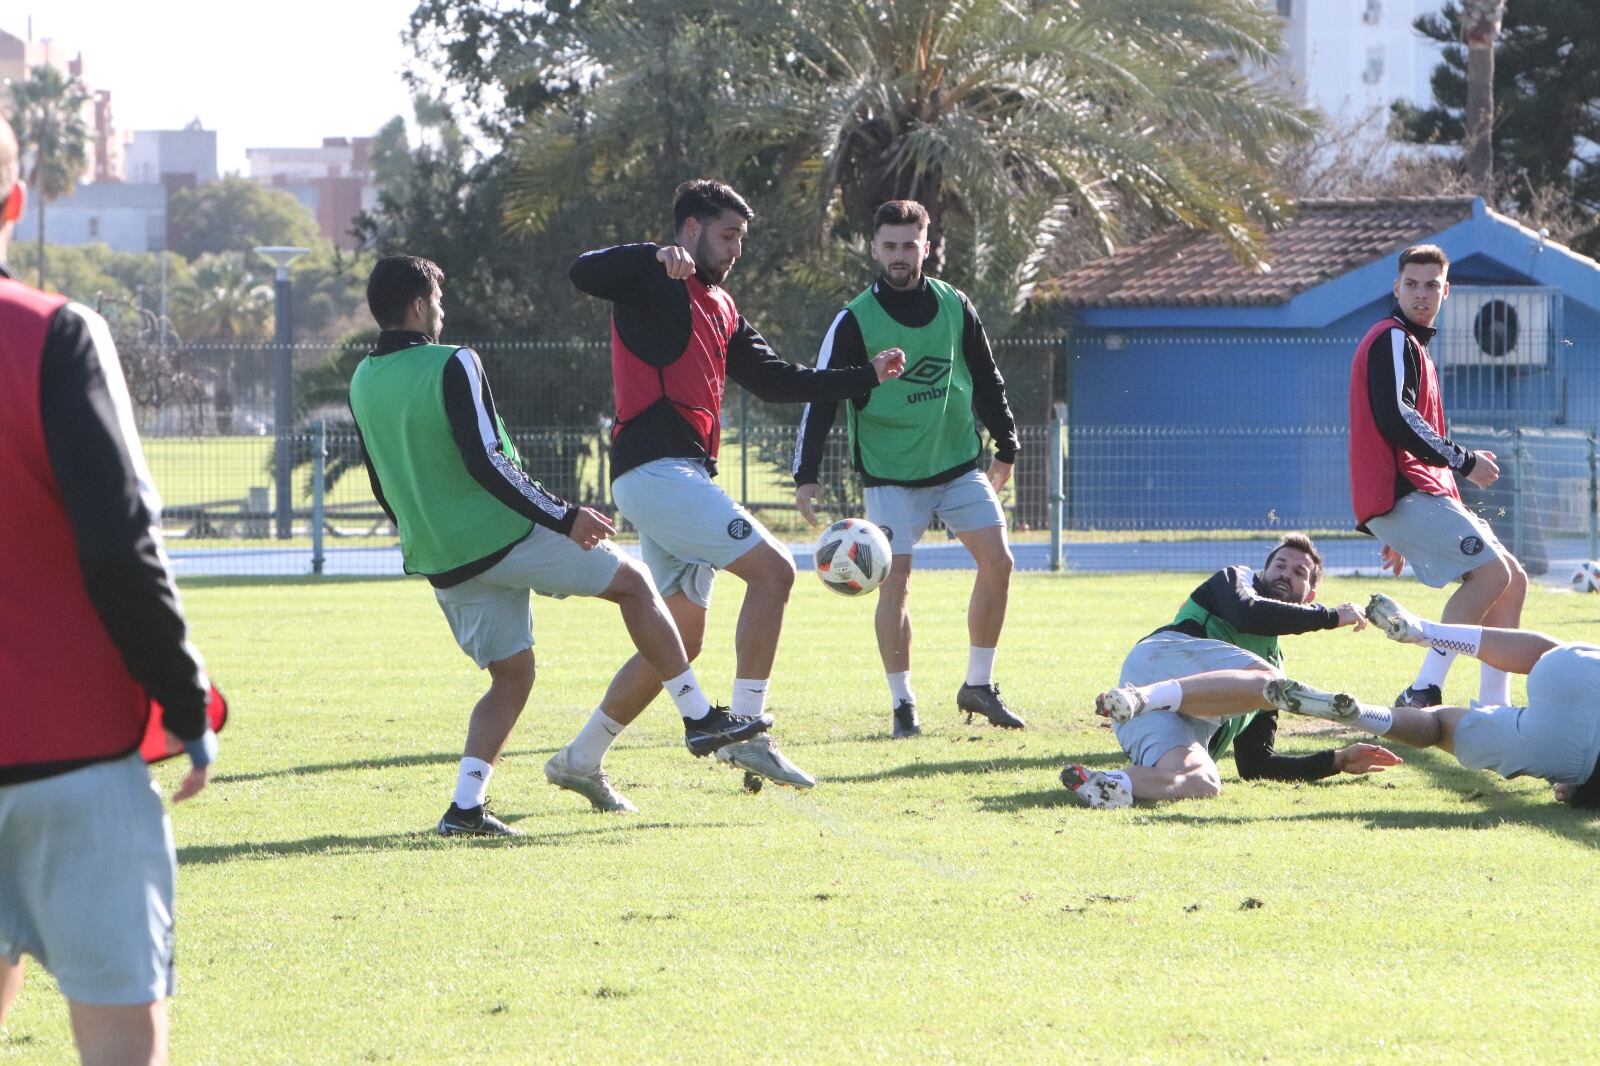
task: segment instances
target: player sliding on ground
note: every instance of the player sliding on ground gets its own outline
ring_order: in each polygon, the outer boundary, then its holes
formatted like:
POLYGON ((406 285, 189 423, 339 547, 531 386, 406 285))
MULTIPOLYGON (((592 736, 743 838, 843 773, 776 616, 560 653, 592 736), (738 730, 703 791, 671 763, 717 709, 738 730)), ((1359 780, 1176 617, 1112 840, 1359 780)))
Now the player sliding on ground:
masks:
MULTIPOLYGON (((905 357, 897 348, 881 352, 869 365, 821 371, 785 362, 740 314, 722 284, 739 257, 753 212, 735 190, 717 181, 691 180, 677 188, 673 202, 674 242, 629 244, 585 253, 571 266, 570 277, 577 289, 612 304, 612 365, 617 411, 612 434, 612 494, 619 511, 639 530, 641 553, 693 660, 701 649, 715 572, 725 569, 747 583, 738 623, 732 711, 736 717, 761 717, 795 571, 789 551, 713 481, 719 448, 721 403, 728 377, 768 402, 840 401, 867 396, 882 381, 900 374, 905 357)), ((585 746, 585 766, 597 769, 607 744, 643 711, 659 690, 654 670, 637 656, 620 669, 591 721, 596 741, 585 746)), ((767 736, 722 747, 717 757, 763 778, 802 789, 813 787, 814 779, 783 756, 767 736)))
POLYGON ((1470 656, 1498 670, 1527 675, 1527 706, 1497 705, 1381 708, 1363 705, 1347 694, 1327 694, 1290 682, 1281 682, 1274 701, 1283 710, 1321 717, 1417 748, 1435 747, 1452 754, 1463 767, 1491 770, 1507 778, 1530 775, 1551 782, 1557 800, 1581 808, 1600 808, 1600 646, 1563 642, 1537 632, 1423 620, 1385 595, 1373 595, 1367 609, 1370 620, 1393 640, 1470 656))
POLYGON ((1238 772, 1243 779, 1318 780, 1339 773, 1368 773, 1400 761, 1382 747, 1362 743, 1306 756, 1285 756, 1274 751, 1278 718, 1263 694, 1263 683, 1283 676, 1280 636, 1348 626, 1363 628, 1367 621, 1352 602, 1331 608, 1313 603, 1321 574, 1321 557, 1308 537, 1296 534, 1281 538, 1259 575, 1243 565, 1221 569, 1193 592, 1171 623, 1138 642, 1123 663, 1120 688, 1101 694, 1096 703, 1096 713, 1112 718, 1117 739, 1132 762, 1121 770, 1105 772, 1070 763, 1061 773, 1062 782, 1080 802, 1096 807, 1128 807, 1135 801, 1215 797, 1222 789, 1216 760, 1232 746, 1238 772), (1228 682, 1201 692, 1187 691, 1177 679, 1219 671, 1228 674, 1228 682))
MULTIPOLYGON (((920 725, 910 681, 912 627, 907 605, 914 545, 937 516, 971 554, 978 569, 968 607, 969 655, 965 680, 956 693, 956 708, 1005 728, 1023 728, 1026 722, 1006 705, 992 677, 997 647, 1005 618, 1013 562, 998 494, 1009 478, 1018 448, 1016 427, 984 328, 969 298, 951 286, 922 274, 928 250, 928 212, 916 201, 900 200, 882 204, 875 214, 872 253, 882 270, 876 283, 841 310, 825 337, 817 367, 865 366, 871 354, 897 345, 907 352, 907 372, 898 381, 846 405, 852 460, 865 485, 866 518, 882 528, 891 543, 892 564, 879 592, 875 633, 890 692, 893 738, 919 735, 920 725), (986 474, 978 468, 983 445, 974 420, 974 407, 995 440, 996 454, 986 474)), ((794 463, 797 507, 812 526, 824 445, 838 405, 818 402, 807 406, 794 463)))
MULTIPOLYGON (((473 349, 438 343, 443 322, 441 269, 426 258, 395 256, 378 261, 368 281, 368 304, 381 330, 376 346, 358 367, 351 382, 350 399, 375 497, 399 530, 405 570, 426 576, 460 646, 490 677, 490 687, 472 711, 453 801, 437 825, 440 835, 516 835, 485 804, 489 777, 530 694, 535 672, 528 594, 597 596, 616 604, 654 687, 665 684, 685 720, 686 744, 697 756, 768 729, 770 717, 736 718, 710 705, 690 668, 677 631, 643 568, 605 542, 614 530, 603 514, 556 497, 528 476, 498 414, 481 362, 473 349)), ((601 810, 632 810, 614 791, 597 763, 582 766, 571 753, 592 731, 590 727, 546 764, 545 774, 552 783, 585 795, 601 810)))

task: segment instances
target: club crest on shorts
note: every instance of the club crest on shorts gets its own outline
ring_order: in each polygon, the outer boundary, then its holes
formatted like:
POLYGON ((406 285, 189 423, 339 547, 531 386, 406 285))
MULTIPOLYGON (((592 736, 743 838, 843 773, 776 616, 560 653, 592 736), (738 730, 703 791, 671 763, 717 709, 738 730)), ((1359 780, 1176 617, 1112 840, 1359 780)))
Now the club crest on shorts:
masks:
POLYGON ((752 523, 743 518, 735 518, 729 522, 726 530, 731 539, 740 540, 748 538, 753 531, 752 523))
POLYGON ((893 543, 893 531, 891 527, 880 523, 879 527, 886 539, 893 543))
POLYGON ((1460 543, 1460 547, 1463 554, 1470 556, 1474 556, 1481 553, 1484 548, 1484 542, 1480 537, 1468 535, 1462 538, 1460 543))

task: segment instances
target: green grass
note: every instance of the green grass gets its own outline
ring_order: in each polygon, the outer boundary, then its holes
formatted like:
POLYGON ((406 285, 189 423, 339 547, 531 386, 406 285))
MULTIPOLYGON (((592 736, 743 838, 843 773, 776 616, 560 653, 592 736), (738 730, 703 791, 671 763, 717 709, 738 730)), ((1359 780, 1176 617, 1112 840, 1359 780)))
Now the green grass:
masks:
MULTIPOLYGON (((1220 799, 1101 813, 1069 805, 1055 775, 1067 757, 1107 769, 1121 763, 1113 739, 1087 709, 1132 642, 1171 616, 1193 576, 1017 577, 998 675, 1031 727, 1018 735, 958 724, 950 701, 964 666, 966 574, 926 573, 913 583, 924 739, 891 743, 867 603, 841 600, 803 578, 793 602, 772 695, 786 751, 823 781, 813 793, 741 793, 736 775, 687 756, 670 706, 656 705, 620 740, 607 765, 642 813, 608 818, 542 782, 541 763, 578 728, 623 652, 616 611, 603 603, 536 601, 540 680, 491 789, 500 811, 529 834, 515 841, 442 841, 428 832, 447 801, 467 712, 484 680, 456 649, 424 583, 191 583, 184 592, 198 642, 236 707, 212 789, 173 813, 179 848, 179 996, 173 1001, 174 1061, 186 1063, 499 1062, 1058 1062, 1090 1056, 1109 1062, 1573 1062, 1591 1060, 1597 1012, 1596 822, 1553 804, 1544 784, 1464 771, 1441 753, 1403 751, 1407 765, 1379 776, 1301 785, 1239 782, 1226 762, 1220 799)), ((1382 700, 1409 680, 1418 652, 1344 629, 1286 641, 1292 673, 1382 700)), ((36 968, 0 1039, 0 1063, 57 1063, 71 1058, 64 1003, 36 968)), ((1533 590, 1527 623, 1572 638, 1600 639, 1594 599, 1533 590)), ((700 673, 714 695, 727 693, 738 582, 721 581, 700 673)), ((1281 747, 1302 753, 1340 743, 1330 728, 1296 723, 1281 747)), ((1404 603, 1436 613, 1440 594, 1390 581, 1404 603)), ((1472 663, 1458 665, 1447 695, 1464 702, 1477 682, 1472 663)), ((1360 599, 1373 583, 1331 580, 1324 600, 1360 599)), ((182 769, 167 764, 158 774, 169 789, 182 769)))

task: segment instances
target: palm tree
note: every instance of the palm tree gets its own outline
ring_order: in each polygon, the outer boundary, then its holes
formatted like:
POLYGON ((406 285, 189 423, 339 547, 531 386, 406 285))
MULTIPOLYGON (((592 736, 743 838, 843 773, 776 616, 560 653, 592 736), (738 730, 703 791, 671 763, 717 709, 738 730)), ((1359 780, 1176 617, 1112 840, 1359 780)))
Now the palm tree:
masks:
POLYGON ((83 115, 89 99, 81 83, 50 66, 34 67, 25 79, 12 84, 12 124, 24 159, 32 159, 23 172, 38 205, 38 245, 37 284, 43 288, 45 275, 45 204, 71 192, 89 168, 88 149, 90 132, 83 115))
MULTIPOLYGON (((245 253, 239 252, 201 255, 193 267, 193 289, 178 293, 173 313, 184 335, 224 345, 214 376, 213 394, 218 432, 231 432, 238 373, 238 342, 266 341, 274 296, 272 287, 251 271, 245 253)), ((266 374, 258 364, 252 377, 263 380, 266 374)))
POLYGON ((679 156, 684 135, 660 104, 676 81, 691 85, 708 124, 699 166, 766 168, 802 209, 813 248, 867 234, 875 207, 887 199, 918 198, 932 215, 930 269, 973 288, 975 296, 1013 306, 1028 293, 1034 273, 1072 215, 1085 220, 1108 249, 1118 238, 1117 208, 1220 233, 1246 261, 1258 256, 1260 228, 1281 216, 1268 171, 1280 144, 1310 136, 1309 115, 1250 81, 1242 66, 1269 64, 1277 47, 1277 20, 1252 0, 752 0, 708 23, 691 0, 641 0, 598 20, 571 69, 601 74, 566 112, 536 116, 519 136, 507 216, 537 226, 558 199, 599 174, 622 179, 653 158, 679 156))
POLYGON ((1505 9, 1505 0, 1461 0, 1461 38, 1467 49, 1467 98, 1464 118, 1467 171, 1473 188, 1481 195, 1492 195, 1493 172, 1492 132, 1494 116, 1494 53, 1505 9))

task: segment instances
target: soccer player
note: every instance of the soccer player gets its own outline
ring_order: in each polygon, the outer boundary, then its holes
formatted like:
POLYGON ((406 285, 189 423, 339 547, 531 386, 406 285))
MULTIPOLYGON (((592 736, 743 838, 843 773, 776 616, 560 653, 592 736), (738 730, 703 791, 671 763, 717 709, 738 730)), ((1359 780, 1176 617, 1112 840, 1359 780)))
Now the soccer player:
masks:
POLYGON ((1128 807, 1135 801, 1216 797, 1222 788, 1216 760, 1231 747, 1242 779, 1317 780, 1339 773, 1368 773, 1398 761, 1388 750, 1365 743, 1299 757, 1275 753, 1277 716, 1261 693, 1265 682, 1283 677, 1280 636, 1366 624, 1362 611, 1352 602, 1333 607, 1314 604, 1323 561, 1309 537, 1294 534, 1283 537, 1270 553, 1260 575, 1243 565, 1223 568, 1194 590, 1173 621, 1137 643, 1123 662, 1119 687, 1099 695, 1095 711, 1113 720, 1115 734, 1131 765, 1107 773, 1071 763, 1061 773, 1062 782, 1080 802, 1096 807, 1128 807), (1229 671, 1233 687, 1196 693, 1176 679, 1216 671, 1229 671))
MULTIPOLYGON (((1449 294, 1448 257, 1435 245, 1416 245, 1402 251, 1393 291, 1398 304, 1392 314, 1373 326, 1358 345, 1351 369, 1349 455, 1353 504, 1358 529, 1382 539, 1384 564, 1398 575, 1408 559, 1420 581, 1438 589, 1459 578, 1462 583, 1443 609, 1444 622, 1515 628, 1519 623, 1527 588, 1526 573, 1485 522, 1462 505, 1456 478, 1462 477, 1483 488, 1500 476, 1494 452, 1468 450, 1447 438, 1439 377, 1427 350, 1441 306, 1449 294)), ((1442 703, 1442 687, 1457 653, 1446 649, 1429 649, 1415 680, 1397 698, 1398 705, 1425 706, 1442 703)), ((1509 676, 1486 661, 1480 668, 1480 701, 1494 704, 1509 703, 1509 676)))
MULTIPOLYGON (((0 265, 0 483, 6 488, 0 521, 0 764, 0 1023, 21 987, 23 954, 33 955, 54 977, 68 1002, 72 1033, 83 1062, 166 1063, 168 1052, 167 998, 174 992, 173 941, 176 858, 170 820, 138 749, 150 720, 150 698, 160 701, 171 744, 187 753, 191 768, 171 798, 183 802, 206 788, 218 743, 206 716, 210 682, 192 644, 158 530, 160 504, 146 467, 122 370, 106 323, 91 310, 16 282, 0 265)), ((8 124, 0 118, 0 264, 24 202, 16 141, 8 124)))
MULTIPOLYGON (((956 692, 956 708, 1005 728, 1023 728, 1026 722, 1006 705, 993 678, 995 656, 1005 617, 1013 563, 998 495, 1010 476, 1018 449, 1016 427, 982 322, 967 295, 921 271, 928 248, 928 211, 914 200, 883 203, 875 213, 872 253, 881 268, 878 280, 841 310, 825 337, 817 361, 818 368, 865 366, 872 354, 894 346, 907 352, 907 370, 898 381, 846 405, 852 461, 865 485, 867 519, 883 528, 891 543, 892 563, 880 589, 875 621, 878 646, 888 682, 894 739, 921 734, 910 674, 912 627, 907 604, 914 546, 935 517, 969 550, 978 568, 968 607, 969 654, 965 681, 956 692), (994 439, 997 451, 985 475, 978 467, 983 445, 975 427, 974 408, 994 439)), ((804 518, 815 527, 819 469, 837 405, 830 401, 807 406, 794 462, 795 501, 804 518)))
MULTIPOLYGON (((794 573, 792 556, 756 519, 715 484, 722 396, 729 377, 766 401, 834 401, 868 395, 883 380, 899 375, 905 356, 891 349, 860 368, 817 370, 788 363, 775 354, 721 286, 740 254, 753 212, 740 195, 724 183, 700 179, 680 184, 673 200, 674 242, 629 244, 585 253, 572 264, 570 276, 577 289, 612 304, 612 363, 617 409, 612 435, 612 494, 619 511, 639 530, 644 558, 693 659, 701 648, 715 571, 728 570, 748 585, 738 621, 732 711, 749 717, 762 714, 794 573)), ((717 758, 776 782, 805 790, 816 783, 765 736, 721 748, 717 758)), ((657 691, 646 664, 636 656, 617 673, 599 709, 620 730, 646 707, 657 691)))
MULTIPOLYGON (((380 259, 368 279, 367 302, 381 330, 376 346, 352 375, 350 399, 375 497, 399 529, 405 569, 426 577, 461 649, 490 675, 490 687, 472 711, 452 802, 438 824, 440 835, 517 835, 487 808, 485 797, 491 773, 530 694, 535 674, 529 594, 598 596, 618 606, 652 688, 665 684, 684 719, 687 745, 696 756, 767 730, 772 720, 759 715, 735 716, 710 705, 689 665, 677 631, 643 569, 606 543, 614 530, 603 514, 556 497, 527 475, 497 411, 481 362, 473 349, 438 343, 444 319, 441 269, 431 261, 410 255, 380 259)), ((598 714, 544 766, 548 781, 587 797, 601 811, 632 811, 634 806, 614 790, 599 763, 612 737, 606 718, 598 714)))
POLYGON ((1368 706, 1346 693, 1325 693, 1291 681, 1279 681, 1272 697, 1280 709, 1333 721, 1418 748, 1435 747, 1450 753, 1466 768, 1491 770, 1506 778, 1534 776, 1551 782, 1556 800, 1578 808, 1600 809, 1600 647, 1584 643, 1566 643, 1533 631, 1436 622, 1421 619, 1388 596, 1373 595, 1366 610, 1370 620, 1392 640, 1469 655, 1508 673, 1527 674, 1527 705, 1438 706, 1429 708, 1368 706))

